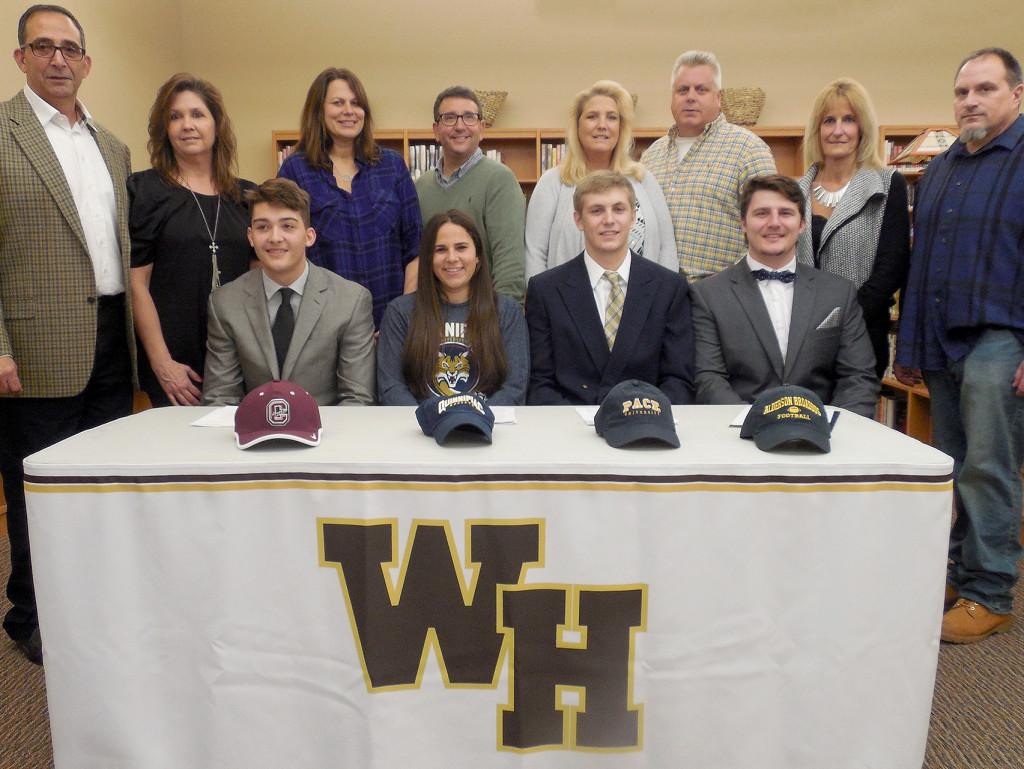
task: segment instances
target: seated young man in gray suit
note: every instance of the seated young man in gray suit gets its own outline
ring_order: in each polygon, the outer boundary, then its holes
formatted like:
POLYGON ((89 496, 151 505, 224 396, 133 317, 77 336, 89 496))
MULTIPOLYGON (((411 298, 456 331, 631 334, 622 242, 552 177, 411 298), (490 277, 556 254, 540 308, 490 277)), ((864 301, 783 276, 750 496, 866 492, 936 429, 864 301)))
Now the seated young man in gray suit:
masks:
POLYGON ((696 350, 697 403, 706 404, 752 403, 763 390, 783 384, 799 385, 815 392, 824 403, 842 407, 868 417, 873 416, 880 388, 874 369, 874 356, 852 281, 796 262, 796 241, 805 226, 804 197, 796 181, 779 174, 752 177, 745 184, 740 197, 741 222, 748 246, 748 255, 724 271, 691 285, 696 350))
POLYGON ((370 405, 374 402, 375 356, 371 295, 367 289, 306 261, 306 248, 314 243, 316 232, 310 227, 308 194, 289 179, 270 179, 245 195, 252 211, 248 236, 262 266, 213 291, 209 305, 208 338, 202 401, 204 405, 237 405, 248 392, 275 378, 291 381, 308 391, 320 405, 370 405))
POLYGON ((585 251, 568 262, 534 276, 529 282, 525 305, 530 341, 531 372, 527 403, 533 405, 600 404, 611 389, 624 380, 639 379, 659 387, 674 405, 693 403, 693 332, 687 282, 683 276, 631 252, 627 242, 635 220, 636 196, 630 181, 619 172, 597 171, 581 180, 574 193, 575 223, 584 234, 585 251))

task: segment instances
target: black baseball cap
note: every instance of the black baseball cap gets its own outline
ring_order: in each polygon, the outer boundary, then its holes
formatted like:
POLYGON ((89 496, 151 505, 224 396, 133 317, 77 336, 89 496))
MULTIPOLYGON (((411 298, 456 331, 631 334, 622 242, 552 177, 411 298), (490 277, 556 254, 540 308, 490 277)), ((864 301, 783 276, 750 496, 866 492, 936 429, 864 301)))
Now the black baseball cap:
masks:
POLYGON ((663 443, 675 448, 680 446, 673 419, 670 400, 658 387, 643 381, 634 379, 621 382, 611 389, 597 411, 594 421, 597 434, 603 436, 610 446, 618 448, 640 441, 651 440, 663 443))
POLYGON ((753 439, 757 447, 765 452, 793 442, 828 453, 830 449, 830 423, 821 399, 809 389, 793 385, 784 385, 763 391, 750 408, 741 428, 740 437, 753 439))

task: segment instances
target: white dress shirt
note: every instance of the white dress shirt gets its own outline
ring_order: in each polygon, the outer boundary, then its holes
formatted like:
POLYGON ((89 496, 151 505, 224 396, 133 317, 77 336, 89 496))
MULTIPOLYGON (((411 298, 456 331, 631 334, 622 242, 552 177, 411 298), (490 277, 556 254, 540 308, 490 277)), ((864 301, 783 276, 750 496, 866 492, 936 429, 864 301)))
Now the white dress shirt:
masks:
POLYGON ((36 94, 26 84, 24 92, 46 135, 62 168, 80 218, 94 272, 97 289, 100 295, 115 295, 125 292, 117 220, 117 205, 112 178, 93 134, 93 122, 90 114, 79 101, 76 105, 81 117, 72 125, 64 115, 36 94))
MULTIPOLYGON (((779 345, 783 361, 785 361, 788 347, 788 338, 791 321, 794 290, 794 282, 787 283, 777 280, 765 280, 756 282, 766 305, 779 345)), ((746 258, 748 265, 752 272, 761 269, 772 271, 787 271, 796 272, 796 258, 784 266, 776 270, 754 260, 748 253, 746 258)))
MULTIPOLYGON (((602 326, 605 322, 605 315, 612 286, 611 281, 604 278, 605 268, 602 267, 584 250, 584 261, 594 296, 602 326)), ((613 271, 618 273, 622 282, 624 296, 627 291, 628 280, 631 261, 631 253, 627 250, 626 257, 618 269, 613 271)))

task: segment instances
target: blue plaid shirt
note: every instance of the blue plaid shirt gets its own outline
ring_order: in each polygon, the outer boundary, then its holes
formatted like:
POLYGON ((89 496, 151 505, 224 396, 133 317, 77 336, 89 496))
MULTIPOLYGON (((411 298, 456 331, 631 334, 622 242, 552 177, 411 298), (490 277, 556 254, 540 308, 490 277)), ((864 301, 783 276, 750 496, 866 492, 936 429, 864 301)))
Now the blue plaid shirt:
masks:
POLYGON ((339 188, 332 172, 310 166, 303 153, 294 153, 287 158, 277 176, 293 180, 311 196, 311 225, 317 233, 316 242, 306 251, 310 261, 366 287, 372 293, 374 323, 378 328, 387 303, 403 293, 405 267, 417 255, 422 226, 417 195, 408 169, 401 157, 394 151, 380 147, 380 160, 376 166, 357 161, 359 172, 353 177, 351 194, 339 188))
POLYGON ((940 370, 968 354, 985 328, 1009 328, 1024 342, 1024 115, 973 155, 959 141, 929 164, 915 192, 914 243, 906 291, 902 291, 895 363, 930 370, 940 370))

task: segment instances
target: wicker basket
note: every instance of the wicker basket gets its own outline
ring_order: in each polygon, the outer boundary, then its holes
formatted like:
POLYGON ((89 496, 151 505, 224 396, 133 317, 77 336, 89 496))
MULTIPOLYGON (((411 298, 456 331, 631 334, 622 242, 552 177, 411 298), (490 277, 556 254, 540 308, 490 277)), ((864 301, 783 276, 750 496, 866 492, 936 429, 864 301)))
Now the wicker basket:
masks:
POLYGON ((756 124, 765 101, 765 92, 758 87, 723 88, 722 107, 726 120, 734 124, 746 126, 751 126, 756 124))
POLYGON ((484 125, 491 128, 494 124, 508 94, 506 91, 490 91, 473 89, 473 91, 481 103, 484 125))

